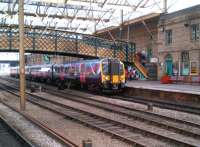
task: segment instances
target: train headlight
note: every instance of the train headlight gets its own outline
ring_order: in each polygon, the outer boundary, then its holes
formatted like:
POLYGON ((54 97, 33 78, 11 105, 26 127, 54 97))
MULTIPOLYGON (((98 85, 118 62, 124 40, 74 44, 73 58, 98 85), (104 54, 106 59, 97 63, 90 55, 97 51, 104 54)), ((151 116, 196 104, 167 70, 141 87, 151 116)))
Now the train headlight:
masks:
POLYGON ((125 82, 125 78, 122 77, 120 78, 121 82, 125 83, 123 82, 125 82))
POLYGON ((105 80, 109 80, 109 77, 107 76, 106 75, 105 80))

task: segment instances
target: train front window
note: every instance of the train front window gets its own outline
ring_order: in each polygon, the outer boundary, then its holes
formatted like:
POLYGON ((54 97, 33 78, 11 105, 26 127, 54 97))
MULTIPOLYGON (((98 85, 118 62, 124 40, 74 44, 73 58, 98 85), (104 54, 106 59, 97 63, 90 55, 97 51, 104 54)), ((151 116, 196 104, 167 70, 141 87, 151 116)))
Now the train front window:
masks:
POLYGON ((111 63, 111 74, 114 75, 118 75, 119 73, 119 63, 114 61, 112 62, 111 63))
POLYGON ((103 74, 108 75, 122 75, 123 73, 123 64, 121 64, 119 60, 115 59, 110 59, 112 60, 105 60, 102 62, 102 66, 103 74))
POLYGON ((102 65, 103 74, 108 75, 109 73, 108 62, 103 62, 102 65))

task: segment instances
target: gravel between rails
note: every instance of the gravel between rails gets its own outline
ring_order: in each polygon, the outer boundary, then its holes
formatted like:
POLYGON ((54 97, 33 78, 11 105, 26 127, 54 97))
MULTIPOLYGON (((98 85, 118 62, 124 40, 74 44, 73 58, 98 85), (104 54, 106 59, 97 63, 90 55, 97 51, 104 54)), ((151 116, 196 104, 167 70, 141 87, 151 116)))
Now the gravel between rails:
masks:
MULTIPOLYGON (((131 108, 135 108, 136 109, 145 111, 147 110, 147 106, 143 104, 132 102, 128 102, 123 100, 117 99, 109 99, 109 95, 105 97, 105 96, 96 95, 91 93, 79 91, 78 90, 64 89, 66 90, 61 90, 61 91, 74 94, 83 95, 93 99, 97 99, 102 101, 107 102, 124 106, 131 108)), ((196 123, 196 124, 200 124, 200 115, 191 114, 189 113, 172 110, 159 108, 160 107, 154 107, 153 111, 152 112, 157 114, 165 116, 175 118, 173 119, 178 119, 186 121, 190 121, 196 123)), ((18 79, 13 78, 9 77, 3 77, 5 78, 1 78, 1 82, 7 82, 4 80, 8 80, 12 82, 18 82, 18 79)), ((32 83, 37 85, 46 86, 50 88, 54 88, 55 89, 57 87, 47 85, 40 83, 33 82, 27 81, 29 84, 32 83)))
MULTIPOLYGON (((84 140, 91 139, 93 144, 93 147, 134 147, 134 145, 129 144, 104 133, 89 128, 71 120, 64 118, 64 117, 50 111, 37 106, 27 102, 27 108, 26 112, 37 119, 38 119, 46 123, 51 127, 61 132, 68 138, 74 142, 78 143, 76 144, 81 144, 83 139, 84 140)), ((14 96, 5 92, 3 99, 6 103, 8 103, 14 107, 18 107, 19 103, 17 98, 10 98, 14 96)))
MULTIPOLYGON (((110 112, 94 107, 79 103, 64 99, 63 99, 59 97, 53 96, 49 94, 43 93, 38 93, 39 96, 45 97, 53 101, 54 101, 67 105, 71 107, 78 108, 81 110, 82 110, 94 113, 104 117, 110 118, 116 121, 123 122, 124 122, 129 125, 136 126, 139 128, 153 132, 155 132, 161 135, 165 135, 172 138, 176 138, 178 140, 183 140, 191 143, 192 146, 193 142, 195 144, 200 144, 200 141, 197 140, 192 137, 187 136, 164 129, 157 127, 145 122, 143 122, 136 120, 131 119, 128 117, 124 116, 114 113, 110 112)), ((157 141, 153 140, 151 140, 155 142, 157 141)))
MULTIPOLYGON (((112 127, 114 124, 118 124, 118 126, 120 121, 120 127, 122 123, 124 127, 125 127, 131 128, 132 131, 127 130, 125 128, 119 128, 120 130, 119 134, 120 133, 121 135, 125 133, 123 133, 121 132, 123 129, 123 132, 126 130, 127 133, 129 132, 129 134, 124 135, 126 136, 128 135, 131 140, 135 140, 134 142, 144 146, 153 146, 157 145, 162 146, 171 146, 180 144, 185 145, 194 146, 197 142, 191 138, 184 138, 188 141, 184 141, 180 136, 174 136, 178 134, 172 132, 170 136, 169 134, 170 133, 165 130, 165 133, 168 133, 167 137, 166 138, 166 134, 162 134, 164 130, 160 129, 157 128, 156 132, 153 131, 155 131, 154 129, 156 128, 148 128, 147 124, 145 124, 138 126, 134 123, 131 124, 130 121, 128 124, 126 121, 122 120, 116 120, 112 119, 110 120, 112 123, 112 127), (191 141, 191 144, 187 142, 189 141, 187 140, 191 141), (143 132, 138 134, 138 131, 143 132), (151 137, 149 136, 150 134, 151 136, 151 137), (172 135, 173 135, 173 137, 171 136, 172 135), (176 139, 173 138, 175 137, 176 139), (144 134, 145 132, 145 136, 144 134)), ((46 98, 40 97, 33 97, 39 100, 35 101, 40 105, 47 107, 49 109, 56 109, 56 112, 58 112, 65 115, 69 113, 67 109, 67 112, 65 109, 66 105, 62 108, 59 106, 58 108, 58 104, 63 104, 61 103, 63 102, 58 102, 55 104, 53 104, 57 101, 48 102, 47 103, 46 98)), ((92 115, 97 114, 99 118, 100 116, 104 119, 110 119, 109 117, 105 117, 104 115, 100 115, 97 113, 92 113, 92 115)), ((76 119, 77 119, 77 114, 75 114, 76 116, 71 118, 76 119)), ((79 111, 85 111, 86 113, 86 110, 82 110, 79 108, 78 107, 79 111)), ((117 132, 119 131, 114 131, 114 133, 117 132)), ((80 120, 79 117, 78 120, 80 120)), ((90 123, 89 123, 90 125, 92 124, 90 123)))
POLYGON ((64 147, 64 145, 59 143, 55 140, 47 135, 36 126, 27 120, 22 116, 1 103, 0 104, 0 115, 1 115, 13 126, 31 141, 35 146, 50 147, 64 147))
MULTIPOLYGON (((104 102, 108 102, 112 104, 115 104, 124 106, 130 108, 139 109, 137 110, 147 111, 147 105, 139 104, 140 103, 129 102, 118 99, 109 99, 109 96, 105 97, 106 96, 99 96, 92 94, 87 93, 78 91, 76 90, 71 90, 65 89, 67 90, 63 90, 64 92, 79 95, 83 95, 89 98, 99 100, 104 102)), ((190 121, 197 124, 200 124, 200 115, 192 114, 184 112, 177 111, 173 110, 163 109, 156 107, 154 107, 152 113, 169 117, 176 119, 184 120, 185 121, 190 121)))

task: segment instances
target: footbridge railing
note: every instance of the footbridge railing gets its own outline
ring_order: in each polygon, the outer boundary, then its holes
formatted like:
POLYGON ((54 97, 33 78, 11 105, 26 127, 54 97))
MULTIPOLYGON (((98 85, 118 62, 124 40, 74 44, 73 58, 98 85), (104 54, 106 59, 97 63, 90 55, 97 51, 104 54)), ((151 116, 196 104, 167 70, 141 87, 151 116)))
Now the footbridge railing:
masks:
MULTIPOLYGON (((135 44, 121 41, 112 41, 93 36, 94 35, 89 35, 52 29, 48 29, 44 27, 35 27, 25 26, 25 33, 24 42, 25 52, 36 53, 56 54, 73 56, 78 57, 114 57, 118 58, 123 61, 132 62, 135 52, 135 44)), ((17 52, 19 48, 19 33, 18 26, 14 25, 10 26, 6 26, 0 25, 0 52, 17 52)))

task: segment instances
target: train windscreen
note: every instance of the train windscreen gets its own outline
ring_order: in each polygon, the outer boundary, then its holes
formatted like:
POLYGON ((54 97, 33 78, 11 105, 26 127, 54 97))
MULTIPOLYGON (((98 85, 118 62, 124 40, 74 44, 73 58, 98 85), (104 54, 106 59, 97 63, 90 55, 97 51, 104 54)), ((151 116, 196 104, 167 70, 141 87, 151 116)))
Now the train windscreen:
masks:
POLYGON ((106 75, 122 75, 123 73, 123 64, 121 64, 119 60, 115 59, 107 59, 103 61, 102 64, 103 73, 106 75))
POLYGON ((119 61, 113 60, 112 62, 111 60, 110 67, 111 71, 110 69, 111 73, 111 75, 119 75, 119 71, 120 73, 119 69, 119 65, 120 65, 119 61))

